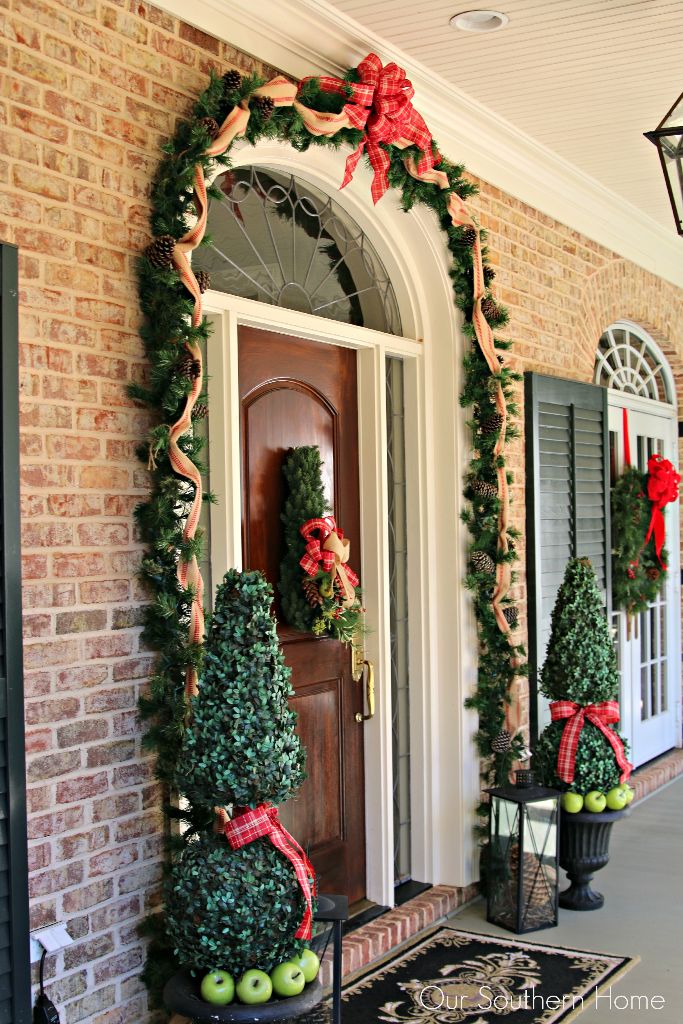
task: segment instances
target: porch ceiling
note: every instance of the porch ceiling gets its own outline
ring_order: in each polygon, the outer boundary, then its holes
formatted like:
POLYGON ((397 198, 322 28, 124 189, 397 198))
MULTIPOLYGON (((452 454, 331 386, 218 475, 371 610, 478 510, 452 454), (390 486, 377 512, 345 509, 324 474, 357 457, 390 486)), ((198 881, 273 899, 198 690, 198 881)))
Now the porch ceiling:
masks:
POLYGON ((329 0, 330 4, 501 117, 675 233, 673 218, 655 148, 641 134, 655 127, 683 89, 680 66, 683 43, 683 10, 680 0, 500 0, 477 3, 472 0, 430 0, 420 5, 411 0, 329 0), (448 21, 455 13, 478 8, 496 8, 509 16, 509 25, 500 32, 477 34, 450 29, 448 21))

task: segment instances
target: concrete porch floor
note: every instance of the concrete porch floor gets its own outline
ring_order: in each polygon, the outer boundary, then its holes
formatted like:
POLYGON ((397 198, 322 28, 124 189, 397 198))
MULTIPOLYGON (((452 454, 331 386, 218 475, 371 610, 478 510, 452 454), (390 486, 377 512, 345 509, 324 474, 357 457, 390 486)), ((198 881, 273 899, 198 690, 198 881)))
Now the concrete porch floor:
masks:
MULTIPOLYGON (((594 1000, 586 1001, 580 1024, 653 1021, 662 1024, 680 1024, 683 1017, 683 778, 679 778, 633 807, 632 817, 613 828, 610 849, 610 863, 595 877, 594 888, 605 895, 605 908, 596 912, 574 912, 561 909, 558 927, 519 937, 541 943, 585 950, 640 957, 641 961, 614 985, 613 997, 663 996, 666 1001, 663 1008, 646 1010, 644 1004, 622 1009, 603 1000, 596 1006, 594 1000)), ((479 899, 447 916, 454 927, 481 933, 511 935, 485 921, 485 904, 479 899)))

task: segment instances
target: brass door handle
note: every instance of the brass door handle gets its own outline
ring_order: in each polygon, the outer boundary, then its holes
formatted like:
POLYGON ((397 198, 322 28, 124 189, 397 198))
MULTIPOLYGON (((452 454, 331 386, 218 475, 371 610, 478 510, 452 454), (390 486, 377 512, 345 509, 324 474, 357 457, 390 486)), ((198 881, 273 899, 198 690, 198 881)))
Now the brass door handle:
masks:
POLYGON ((362 723, 373 718, 375 713, 375 695, 374 672, 374 666, 371 661, 363 660, 363 666, 367 666, 366 694, 367 698, 368 714, 365 715, 360 712, 356 712, 355 719, 357 723, 362 723))

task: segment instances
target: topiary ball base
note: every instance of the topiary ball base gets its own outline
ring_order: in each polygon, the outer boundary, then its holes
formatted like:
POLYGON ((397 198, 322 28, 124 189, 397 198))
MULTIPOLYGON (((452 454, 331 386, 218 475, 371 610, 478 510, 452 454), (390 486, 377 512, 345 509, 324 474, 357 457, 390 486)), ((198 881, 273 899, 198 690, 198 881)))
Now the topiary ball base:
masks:
POLYGON ((269 972, 279 963, 300 952, 304 944, 294 937, 304 914, 305 902, 290 861, 264 837, 234 852, 223 835, 203 834, 189 844, 172 868, 166 890, 166 908, 169 936, 184 967, 205 972, 219 967, 237 975, 252 967, 269 972))

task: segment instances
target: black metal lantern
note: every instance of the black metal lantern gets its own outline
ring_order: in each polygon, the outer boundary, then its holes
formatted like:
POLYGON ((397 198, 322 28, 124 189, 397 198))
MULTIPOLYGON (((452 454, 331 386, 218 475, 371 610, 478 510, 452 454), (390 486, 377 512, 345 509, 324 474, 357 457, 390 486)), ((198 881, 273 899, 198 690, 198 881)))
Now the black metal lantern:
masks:
POLYGON ((654 131, 643 133, 657 147, 679 236, 683 234, 683 93, 677 100, 654 131))
POLYGON ((489 822, 489 840, 487 921, 512 931, 520 933, 556 926, 558 921, 559 837, 560 792, 540 786, 523 787, 506 786, 490 789, 491 811, 489 822))

